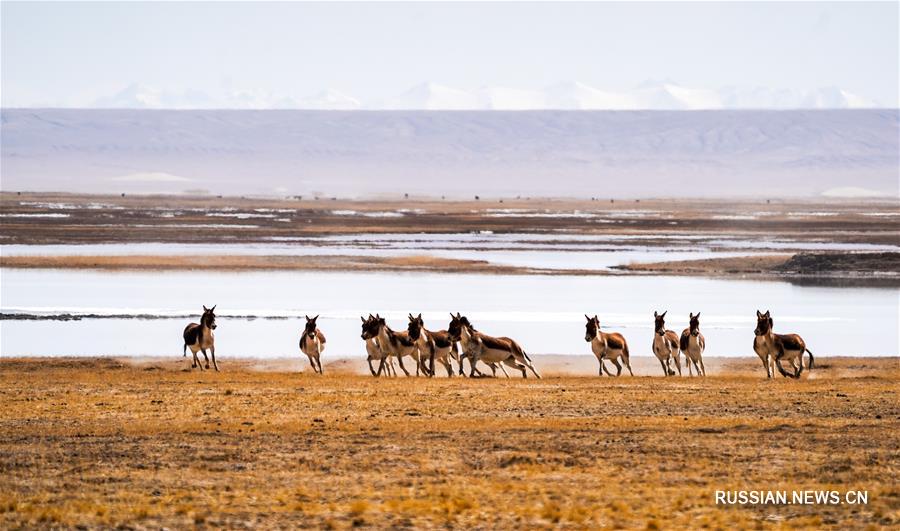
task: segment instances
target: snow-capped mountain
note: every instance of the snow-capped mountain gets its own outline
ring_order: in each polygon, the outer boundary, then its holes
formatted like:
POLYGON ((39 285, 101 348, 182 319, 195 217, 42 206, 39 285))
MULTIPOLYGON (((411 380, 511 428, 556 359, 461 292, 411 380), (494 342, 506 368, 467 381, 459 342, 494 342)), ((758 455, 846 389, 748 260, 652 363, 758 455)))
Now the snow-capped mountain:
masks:
POLYGON ((332 89, 328 89, 318 94, 298 101, 295 108, 315 110, 354 110, 359 109, 363 106, 360 101, 352 97, 332 89))
POLYGON ((620 91, 603 90, 581 82, 574 81, 556 84, 539 90, 510 87, 486 86, 471 91, 430 82, 420 84, 395 97, 368 102, 332 89, 325 90, 313 96, 299 98, 255 90, 238 90, 220 97, 212 97, 200 91, 189 90, 181 92, 159 90, 145 85, 133 84, 112 96, 98 100, 91 106, 99 108, 211 109, 216 108, 254 109, 371 110, 699 110, 732 109, 834 109, 877 108, 877 103, 837 87, 826 87, 803 91, 760 87, 727 87, 717 90, 684 86, 669 80, 644 82, 630 90, 620 91))
POLYGON ((445 86, 430 82, 426 82, 414 87, 397 97, 391 99, 373 108, 392 110, 465 110, 482 109, 478 97, 473 93, 445 86))

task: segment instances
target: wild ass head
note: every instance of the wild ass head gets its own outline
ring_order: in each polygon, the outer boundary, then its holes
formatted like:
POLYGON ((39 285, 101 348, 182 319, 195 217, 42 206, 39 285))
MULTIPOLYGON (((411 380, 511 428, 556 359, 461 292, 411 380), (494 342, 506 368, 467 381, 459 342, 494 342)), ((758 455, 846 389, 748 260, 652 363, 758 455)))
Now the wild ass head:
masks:
POLYGON ((385 320, 377 314, 373 317, 370 313, 368 320, 361 317, 362 323, 362 333, 361 335, 362 339, 367 340, 374 338, 379 334, 381 327, 385 325, 385 320))
POLYGON ((590 342, 594 340, 597 336, 600 330, 600 324, 599 320, 597 316, 591 317, 585 315, 587 321, 586 326, 585 341, 590 342))
POLYGON ((316 330, 317 328, 316 321, 319 315, 312 318, 305 316, 306 320, 305 328, 303 334, 310 337, 312 339, 314 339, 316 335, 316 330))
POLYGON ((204 304, 203 308, 204 312, 201 318, 201 325, 208 327, 210 329, 215 330, 217 326, 215 321, 216 317, 214 313, 216 306, 215 304, 212 308, 207 308, 204 304))
POLYGON ((409 320, 408 331, 409 337, 414 341, 419 339, 421 332, 424 328, 424 323, 421 313, 416 317, 411 314, 408 315, 409 320))
POLYGON ((451 314, 451 321, 448 326, 448 335, 455 341, 459 341, 464 327, 474 332, 474 328, 466 317, 462 316, 459 312, 455 315, 451 314))
POLYGON ((699 333, 699 321, 700 313, 695 315, 692 313, 690 313, 689 318, 689 328, 691 336, 697 336, 699 333))
POLYGON ((664 318, 668 311, 659 314, 654 310, 655 326, 655 333, 661 336, 665 336, 665 323, 664 318))
POLYGON ((764 314, 757 310, 757 325, 754 331, 756 336, 763 336, 767 334, 771 331, 773 324, 773 320, 770 315, 770 311, 768 311, 764 314))

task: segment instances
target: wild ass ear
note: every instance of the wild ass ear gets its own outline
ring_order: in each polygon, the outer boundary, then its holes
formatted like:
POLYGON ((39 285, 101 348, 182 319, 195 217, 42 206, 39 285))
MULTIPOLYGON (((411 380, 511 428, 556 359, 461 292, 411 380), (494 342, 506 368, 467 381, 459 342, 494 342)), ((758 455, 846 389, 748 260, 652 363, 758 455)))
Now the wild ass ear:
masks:
POLYGON ((318 319, 319 315, 318 313, 316 316, 312 318, 313 323, 314 322, 318 319))
POLYGON ((766 318, 770 317, 770 312, 768 309, 767 312, 764 314, 766 318))
POLYGON ((658 314, 655 310, 654 312, 654 317, 657 318, 660 316, 658 314))
POLYGON ((699 319, 700 315, 700 312, 698 312, 695 317, 695 318, 699 319))
POLYGON ((214 312, 217 305, 215 305, 209 310, 212 312, 214 312))
POLYGON ((203 307, 204 312, 209 311, 209 310, 204 304, 203 307))
POLYGON ((758 310, 756 311, 757 315, 758 318, 762 318, 763 316, 763 314, 758 310))
POLYGON ((366 319, 362 316, 360 316, 361 322, 366 323, 366 319))
POLYGON ((593 318, 594 321, 599 323, 599 320, 597 315, 595 313, 595 316, 593 318))
POLYGON ((665 317, 667 313, 667 311, 664 311, 661 315, 660 317, 665 317))
POLYGON ((417 318, 418 320, 422 320, 422 313, 420 313, 417 318))
POLYGON ((585 313, 585 317, 588 322, 590 322, 592 319, 586 314, 585 313))
POLYGON ((306 320, 306 321, 310 321, 310 319, 308 315, 304 315, 304 316, 306 320))

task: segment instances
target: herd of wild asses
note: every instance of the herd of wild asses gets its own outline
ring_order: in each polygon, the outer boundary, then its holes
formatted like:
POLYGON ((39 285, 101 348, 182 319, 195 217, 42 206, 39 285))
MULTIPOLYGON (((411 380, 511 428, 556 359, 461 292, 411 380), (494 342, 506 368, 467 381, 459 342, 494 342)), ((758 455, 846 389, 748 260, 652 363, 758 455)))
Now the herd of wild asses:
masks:
MULTIPOLYGON (((407 377, 411 375, 404 365, 403 358, 408 356, 415 364, 416 375, 435 376, 435 361, 444 366, 448 377, 453 377, 453 359, 458 365, 458 375, 465 376, 463 361, 469 360, 469 377, 487 376, 476 367, 480 361, 489 368, 495 378, 498 367, 509 378, 505 366, 520 370, 524 379, 530 370, 537 378, 541 378, 531 359, 518 342, 508 337, 494 337, 477 330, 465 315, 450 313, 451 320, 446 330, 433 331, 425 328, 421 313, 416 317, 410 314, 407 330, 398 332, 390 328, 379 314, 363 317, 361 338, 365 341, 368 365, 373 376, 396 375, 394 357, 407 377), (372 362, 378 362, 377 371, 372 362)), ((700 313, 690 314, 688 327, 679 335, 665 327, 665 313, 654 312, 655 324, 652 349, 659 361, 665 376, 675 376, 672 361, 681 376, 681 353, 685 358, 688 374, 706 375, 702 357, 706 341, 700 330, 700 313)), ((803 371, 803 352, 809 355, 808 369, 813 369, 814 357, 798 334, 774 334, 771 312, 757 312, 757 322, 753 347, 765 367, 768 379, 773 377, 775 366, 783 376, 797 379, 803 371), (785 371, 782 361, 789 362, 794 372, 785 371)), ((599 363, 599 375, 613 375, 603 362, 608 361, 616 367, 616 376, 621 375, 623 363, 632 376, 628 343, 621 333, 603 332, 598 317, 585 316, 587 321, 585 337, 599 363)), ((210 369, 208 349, 215 369, 219 371, 215 356, 214 331, 216 327, 215 307, 205 307, 199 323, 191 323, 183 330, 184 357, 189 347, 193 355, 192 368, 203 368, 196 353, 201 351, 206 361, 205 368, 210 369)), ((307 355, 314 372, 323 374, 320 357, 326 346, 326 337, 317 325, 318 316, 306 318, 306 324, 299 342, 299 349, 307 355)))

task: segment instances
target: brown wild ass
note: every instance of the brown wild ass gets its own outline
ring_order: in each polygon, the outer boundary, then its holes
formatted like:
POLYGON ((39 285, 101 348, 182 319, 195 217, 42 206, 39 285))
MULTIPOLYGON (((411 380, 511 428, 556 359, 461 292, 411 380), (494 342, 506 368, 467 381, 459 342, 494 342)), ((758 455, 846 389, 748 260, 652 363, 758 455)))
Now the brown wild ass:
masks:
POLYGON ((466 317, 456 313, 447 329, 451 337, 459 338, 463 351, 469 358, 471 367, 470 376, 474 378, 478 361, 482 361, 486 363, 502 363, 521 371, 523 378, 527 378, 527 368, 538 378, 542 378, 534 367, 531 359, 518 343, 507 337, 495 337, 484 334, 476 330, 466 317))
POLYGON ((312 318, 305 316, 306 320, 305 328, 300 340, 299 345, 302 352, 308 356, 311 365, 315 372, 323 375, 323 371, 320 359, 320 355, 324 351, 326 343, 326 339, 323 333, 317 327, 316 322, 319 316, 317 315, 312 318))
MULTIPOLYGON (((374 338, 378 340, 378 346, 389 355, 397 358, 401 368, 407 376, 411 376, 403 364, 403 357, 410 356, 416 363, 416 373, 417 377, 421 372, 429 373, 423 365, 416 342, 409 337, 408 331, 395 332, 386 324, 385 319, 376 314, 375 318, 367 325, 363 327, 362 339, 366 340, 374 338)), ((380 375, 386 366, 386 359, 382 358, 377 374, 380 375)))
POLYGON ((775 334, 773 330, 774 323, 769 311, 763 314, 757 309, 757 325, 755 329, 754 349, 766 368, 768 378, 772 377, 775 369, 770 366, 774 362, 783 377, 799 378, 803 368, 802 356, 805 351, 809 356, 808 369, 813 369, 814 359, 812 352, 808 350, 804 340, 798 334, 775 334), (790 362, 794 370, 793 374, 785 371, 780 362, 785 359, 790 362))
POLYGON ((445 367, 448 377, 453 377, 453 368, 450 359, 451 357, 461 364, 455 341, 452 341, 449 334, 446 330, 430 331, 425 328, 421 313, 416 317, 409 313, 409 322, 408 333, 410 338, 416 341, 423 362, 428 358, 431 376, 435 375, 435 360, 439 361, 445 367))
POLYGON ((665 376, 672 376, 676 373, 671 368, 670 363, 673 359, 677 368, 679 377, 681 374, 681 367, 679 351, 679 338, 675 331, 665 329, 664 319, 667 312, 659 314, 654 310, 655 330, 652 346, 652 350, 661 363, 665 376))
POLYGON ((699 320, 700 312, 696 316, 690 313, 689 322, 689 327, 683 330, 680 340, 680 349, 684 353, 689 374, 693 376, 691 368, 692 363, 698 375, 705 376, 705 368, 703 364, 702 355, 705 349, 705 339, 699 330, 699 320))
POLYGON ((193 355, 193 359, 192 368, 200 367, 202 372, 204 366, 201 366, 197 354, 198 351, 202 352, 206 362, 206 369, 210 369, 209 360, 205 351, 209 349, 212 357, 213 365, 216 371, 219 371, 215 356, 214 335, 213 331, 216 327, 214 310, 216 306, 207 309, 204 304, 203 309, 204 311, 200 320, 200 324, 192 323, 188 324, 183 332, 184 347, 183 348, 183 357, 186 356, 186 350, 190 348, 193 355))
POLYGON ((367 319, 361 316, 362 326, 362 333, 365 340, 367 354, 367 362, 372 376, 378 376, 372 364, 373 360, 378 361, 380 366, 381 361, 387 359, 386 374, 396 376, 396 370, 389 354, 380 348, 377 341, 377 337, 373 337, 365 339, 366 327, 371 326, 371 322, 376 318, 370 313, 367 319))
POLYGON ((596 315, 592 318, 585 315, 587 320, 586 327, 585 341, 591 343, 591 347, 593 352, 597 358, 600 365, 599 375, 602 376, 604 370, 608 376, 612 376, 602 361, 609 360, 616 366, 617 370, 616 376, 621 376, 622 368, 618 360, 620 357, 633 377, 633 373, 630 364, 630 359, 628 345, 623 335, 614 332, 608 333, 602 332, 599 320, 596 315))

